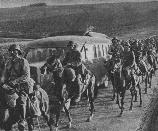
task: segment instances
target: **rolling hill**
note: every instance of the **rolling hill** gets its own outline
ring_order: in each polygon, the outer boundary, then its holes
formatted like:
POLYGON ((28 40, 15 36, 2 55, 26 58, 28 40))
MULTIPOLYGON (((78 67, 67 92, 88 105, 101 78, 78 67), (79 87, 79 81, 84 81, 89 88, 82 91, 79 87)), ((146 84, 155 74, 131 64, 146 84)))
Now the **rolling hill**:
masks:
POLYGON ((86 30, 87 26, 92 25, 95 27, 95 31, 107 34, 107 35, 112 36, 116 35, 122 37, 122 36, 131 37, 136 37, 140 36, 152 35, 157 34, 158 30, 157 31, 158 23, 158 2, 145 2, 119 3, 115 3, 93 4, 76 5, 44 6, 28 6, 13 8, 0 8, 0 36, 7 37, 10 33, 9 37, 15 36, 13 37, 34 38, 38 38, 56 35, 71 34, 82 34, 86 30))

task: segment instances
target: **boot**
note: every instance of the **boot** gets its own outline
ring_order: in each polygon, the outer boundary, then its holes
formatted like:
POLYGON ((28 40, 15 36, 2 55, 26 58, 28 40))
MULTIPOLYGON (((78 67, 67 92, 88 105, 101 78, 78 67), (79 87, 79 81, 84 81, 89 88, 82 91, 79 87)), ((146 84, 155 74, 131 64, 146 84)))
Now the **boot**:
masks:
POLYGON ((23 128, 25 128, 26 122, 25 121, 26 109, 26 105, 20 105, 19 108, 19 112, 21 119, 18 124, 20 129, 23 128))
POLYGON ((19 110, 20 120, 18 124, 20 129, 24 129, 25 127, 25 125, 26 121, 25 123, 26 109, 26 105, 27 97, 26 93, 22 92, 20 92, 19 97, 17 101, 17 107, 19 110))

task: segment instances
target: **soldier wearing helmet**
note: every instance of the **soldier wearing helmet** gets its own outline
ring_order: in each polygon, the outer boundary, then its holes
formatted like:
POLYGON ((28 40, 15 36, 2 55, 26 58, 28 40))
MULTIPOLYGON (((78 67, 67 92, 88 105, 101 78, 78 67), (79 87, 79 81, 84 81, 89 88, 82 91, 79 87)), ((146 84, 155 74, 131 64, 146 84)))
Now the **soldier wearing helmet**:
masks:
POLYGON ((111 45, 109 50, 108 53, 108 54, 112 55, 112 59, 114 60, 118 58, 121 58, 122 56, 123 48, 121 44, 120 46, 120 40, 118 38, 114 37, 112 40, 112 45, 111 45))
POLYGON ((118 38, 114 37, 112 40, 112 44, 109 49, 108 54, 112 56, 110 62, 111 64, 112 62, 112 68, 110 69, 113 69, 108 71, 111 72, 113 70, 116 63, 119 63, 123 55, 123 50, 124 50, 122 45, 120 44, 120 40, 118 38))
POLYGON ((136 84, 135 83, 134 73, 136 69, 135 57, 134 53, 130 48, 130 44, 127 42, 124 47, 123 57, 122 62, 122 66, 123 74, 125 75, 125 79, 129 78, 128 77, 128 75, 130 75, 132 79, 132 85, 136 84), (130 72, 130 74, 127 73, 130 72))
POLYGON ((134 66, 135 62, 135 57, 134 53, 130 48, 130 44, 127 42, 124 46, 123 59, 123 67, 126 68, 130 68, 134 66))
POLYGON ((78 56, 78 60, 76 61, 81 62, 81 55, 79 51, 77 50, 76 49, 76 45, 73 41, 69 41, 68 45, 67 43, 67 48, 68 50, 65 57, 63 61, 63 65, 67 65, 67 63, 72 63, 70 62, 74 61, 75 57, 78 56))
MULTIPOLYGON (((85 66, 82 62, 82 59, 80 51, 79 52, 76 48, 76 44, 72 41, 70 41, 67 46, 68 47, 68 51, 63 61, 63 65, 67 65, 74 69, 75 71, 75 73, 77 77, 76 79, 78 84, 80 84, 81 81, 82 84, 86 84, 86 80, 87 74, 91 74, 90 72, 85 66), (82 77, 80 78, 83 80, 79 81, 79 77, 82 77)), ((76 95, 75 102, 76 102, 80 101, 81 95, 80 86, 78 85, 75 86, 78 88, 78 92, 77 90, 76 95)))
POLYGON ((20 117, 19 126, 22 126, 24 129, 25 124, 26 106, 27 95, 33 92, 33 87, 35 83, 33 79, 30 78, 30 67, 28 61, 22 57, 22 52, 19 45, 14 44, 10 46, 8 50, 10 54, 10 58, 7 62, 6 67, 6 75, 5 73, 6 79, 6 83, 17 90, 18 92, 19 98, 17 100, 17 106, 19 110, 20 117))
POLYGON ((157 63, 156 56, 156 52, 154 47, 153 44, 152 44, 150 39, 148 38, 146 41, 147 49, 146 47, 146 52, 148 57, 147 57, 150 65, 154 68, 155 71, 156 69, 156 61, 157 63))
POLYGON ((136 63, 140 70, 142 74, 146 73, 147 71, 147 66, 143 60, 143 56, 142 58, 143 54, 143 49, 142 44, 140 40, 135 40, 133 44, 133 48, 132 49, 134 52, 136 63))

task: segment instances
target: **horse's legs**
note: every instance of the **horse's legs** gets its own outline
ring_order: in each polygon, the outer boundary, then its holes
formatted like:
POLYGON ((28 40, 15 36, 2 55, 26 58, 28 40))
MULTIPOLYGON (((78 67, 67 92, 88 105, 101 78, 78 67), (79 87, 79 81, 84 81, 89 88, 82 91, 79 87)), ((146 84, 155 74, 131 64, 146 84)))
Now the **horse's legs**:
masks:
POLYGON ((120 109, 121 107, 120 108, 119 96, 119 92, 117 92, 117 96, 116 105, 117 103, 120 109))
POLYGON ((141 89, 140 84, 139 82, 138 86, 140 99, 140 108, 142 106, 142 102, 141 93, 141 89))
POLYGON ((135 98, 134 102, 137 102, 137 91, 136 88, 134 94, 135 98))
POLYGON ((116 82, 118 82, 116 78, 114 78, 114 95, 116 91, 117 96, 116 103, 116 105, 117 103, 120 109, 119 99, 119 96, 118 87, 116 86, 120 85, 116 82))
POLYGON ((64 109, 69 121, 68 127, 71 128, 71 126, 72 118, 71 118, 69 110, 67 109, 65 105, 64 104, 64 109))
POLYGON ((144 81, 144 76, 142 74, 142 82, 141 83, 145 82, 144 81))
POLYGON ((135 92, 135 88, 132 86, 131 90, 130 88, 131 96, 132 96, 131 99, 131 104, 129 110, 132 110, 133 104, 133 99, 135 92))
POLYGON ((148 78, 149 80, 148 76, 149 78, 148 73, 145 78, 145 94, 147 94, 148 82, 148 78))
POLYGON ((44 112, 43 110, 42 115, 46 121, 48 126, 49 126, 50 130, 51 131, 52 131, 52 127, 50 115, 49 116, 48 112, 44 112))
POLYGON ((114 80, 111 80, 113 88, 113 96, 112 101, 116 100, 115 99, 115 95, 116 89, 115 90, 114 80))
POLYGON ((113 94, 112 101, 116 100, 115 99, 115 88, 113 84, 113 94))
POLYGON ((33 118, 28 118, 30 119, 27 119, 28 126, 28 130, 31 131, 35 130, 34 129, 34 125, 33 118))
POLYGON ((90 115, 88 119, 87 118, 87 122, 91 121, 92 120, 95 109, 94 108, 94 87, 95 87, 93 83, 91 82, 88 89, 88 94, 90 106, 89 112, 90 110, 90 115))
POLYGON ((130 89, 131 94, 132 98, 131 96, 131 102, 130 109, 128 110, 132 110, 133 104, 133 99, 134 95, 136 100, 137 98, 137 92, 136 94, 137 91, 136 90, 137 82, 135 77, 132 77, 132 82, 131 80, 132 84, 131 82, 132 86, 130 89))
POLYGON ((89 101, 88 92, 88 90, 86 91, 87 95, 86 93, 87 97, 87 101, 89 101))
POLYGON ((91 98, 89 102, 90 103, 90 107, 89 112, 90 110, 90 115, 88 119, 87 120, 88 122, 92 120, 95 109, 94 108, 94 102, 91 98))
POLYGON ((6 126, 5 124, 4 130, 7 131, 12 131, 12 125, 8 123, 7 124, 6 126))
POLYGON ((124 89, 121 93, 121 107, 120 110, 121 108, 120 117, 123 113, 124 107, 124 101, 126 89, 124 87, 124 89))
POLYGON ((62 104, 61 105, 56 107, 56 118, 55 127, 58 127, 58 124, 60 116, 60 111, 61 107, 60 107, 62 104))
POLYGON ((152 77, 152 73, 150 73, 149 80, 149 88, 151 88, 152 77))

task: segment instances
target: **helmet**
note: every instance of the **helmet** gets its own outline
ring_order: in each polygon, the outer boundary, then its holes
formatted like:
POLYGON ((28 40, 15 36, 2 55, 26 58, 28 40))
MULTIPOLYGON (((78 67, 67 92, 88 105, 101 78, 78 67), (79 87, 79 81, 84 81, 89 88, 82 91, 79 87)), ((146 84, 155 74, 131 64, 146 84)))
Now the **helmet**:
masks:
POLYGON ((115 41, 119 42, 120 41, 117 37, 113 37, 112 40, 112 42, 115 41))
POLYGON ((75 45, 76 44, 72 41, 68 41, 70 42, 67 44, 67 47, 70 47, 75 45))
POLYGON ((14 44, 10 45, 10 46, 8 50, 9 51, 11 51, 18 50, 19 54, 22 54, 22 52, 19 45, 15 44, 14 44))

